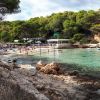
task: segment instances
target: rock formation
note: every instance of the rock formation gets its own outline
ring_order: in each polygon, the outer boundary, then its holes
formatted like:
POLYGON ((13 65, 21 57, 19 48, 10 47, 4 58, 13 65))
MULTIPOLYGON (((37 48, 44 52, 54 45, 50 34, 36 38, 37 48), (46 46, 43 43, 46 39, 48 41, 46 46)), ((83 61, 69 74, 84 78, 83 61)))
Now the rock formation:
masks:
POLYGON ((47 64, 37 64, 37 71, 38 69, 41 73, 42 72, 46 74, 60 74, 61 73, 61 69, 59 64, 54 62, 47 64))
POLYGON ((43 63, 44 62, 40 60, 37 64, 36 67, 37 70, 39 70, 45 66, 47 64, 43 63))
POLYGON ((18 70, 20 69, 16 69, 11 71, 5 68, 1 67, 0 68, 0 100, 49 100, 46 96, 39 92, 30 81, 32 81, 31 78, 25 75, 18 70))
POLYGON ((26 71, 22 69, 16 69, 10 70, 5 67, 1 66, 0 67, 0 100, 100 100, 100 80, 92 79, 88 78, 85 76, 84 78, 78 76, 77 78, 77 73, 75 72, 71 73, 71 76, 67 74, 66 75, 62 74, 60 74, 58 75, 58 73, 61 68, 57 64, 53 62, 53 63, 47 65, 41 68, 42 71, 42 68, 46 67, 49 71, 45 73, 51 73, 49 74, 44 74, 45 72, 44 73, 40 73, 39 71, 35 74, 34 75, 30 74, 29 75, 29 71, 27 69, 26 71), (57 72, 54 72, 50 69, 52 69, 57 72), (53 75, 56 74, 57 74, 57 75, 53 75), (26 72, 28 71, 28 73, 26 72))

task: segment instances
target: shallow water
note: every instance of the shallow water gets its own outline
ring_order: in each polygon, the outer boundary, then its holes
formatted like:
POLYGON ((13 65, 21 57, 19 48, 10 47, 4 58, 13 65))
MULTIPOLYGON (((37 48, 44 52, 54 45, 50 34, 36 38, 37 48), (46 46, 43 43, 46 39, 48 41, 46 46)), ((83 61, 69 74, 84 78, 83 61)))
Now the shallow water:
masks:
POLYGON ((41 58, 43 60, 44 60, 43 58, 46 58, 44 59, 48 61, 52 61, 54 60, 58 62, 72 64, 81 65, 79 66, 84 66, 84 70, 85 68, 88 69, 93 70, 100 71, 100 50, 97 50, 96 48, 94 49, 65 49, 58 51, 59 50, 55 50, 55 54, 53 50, 53 52, 46 53, 42 53, 41 56, 41 57, 39 55, 35 56, 31 56, 34 58, 34 57, 37 58, 41 58))
MULTIPOLYGON (((11 58, 9 59, 18 58, 17 63, 20 64, 33 64, 40 60, 48 62, 50 62, 56 60, 54 61, 67 64, 74 64, 79 66, 77 67, 79 67, 83 70, 88 71, 86 70, 91 71, 93 71, 100 72, 100 50, 98 50, 96 48, 92 49, 69 49, 55 50, 55 53, 54 50, 49 52, 44 53, 44 51, 40 51, 42 52, 40 56, 39 52, 37 55, 25 56, 16 56, 10 57, 11 58)), ((7 59, 10 58, 8 57, 4 57, 7 59)))
MULTIPOLYGON (((100 66, 100 51, 95 49, 64 49, 60 51, 57 51, 56 49, 55 54, 55 60, 58 60, 65 63, 65 62, 72 63, 80 64, 85 65, 100 66)), ((54 59, 54 52, 49 52, 51 53, 44 53, 43 52, 42 57, 46 57, 54 59)))

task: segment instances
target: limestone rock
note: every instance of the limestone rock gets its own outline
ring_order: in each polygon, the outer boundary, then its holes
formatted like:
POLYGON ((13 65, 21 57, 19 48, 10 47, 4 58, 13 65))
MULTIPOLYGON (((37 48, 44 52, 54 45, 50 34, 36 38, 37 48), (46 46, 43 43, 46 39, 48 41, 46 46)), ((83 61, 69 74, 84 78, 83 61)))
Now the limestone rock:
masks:
POLYGON ((46 65, 39 70, 39 71, 44 73, 47 74, 59 74, 60 70, 60 68, 59 64, 58 64, 54 62, 51 63, 46 65))
POLYGON ((0 62, 0 67, 7 68, 5 69, 11 70, 11 66, 9 66, 9 64, 3 61, 0 62))
POLYGON ((44 64, 41 60, 37 63, 36 68, 38 70, 39 70, 45 66, 47 64, 44 64))
POLYGON ((36 64, 40 65, 43 65, 43 62, 41 60, 36 64))
POLYGON ((30 77, 26 76, 18 71, 20 70, 18 69, 17 69, 10 71, 4 68, 0 67, 0 100, 49 100, 45 95, 41 93, 36 89, 32 83, 32 79, 30 77), (9 75, 9 79, 8 77, 9 75))
POLYGON ((21 74, 28 76, 32 76, 36 74, 36 68, 34 66, 30 65, 20 65, 20 68, 15 70, 19 71, 21 74))
POLYGON ((8 78, 10 75, 9 71, 7 69, 0 67, 0 76, 5 77, 3 78, 8 78))

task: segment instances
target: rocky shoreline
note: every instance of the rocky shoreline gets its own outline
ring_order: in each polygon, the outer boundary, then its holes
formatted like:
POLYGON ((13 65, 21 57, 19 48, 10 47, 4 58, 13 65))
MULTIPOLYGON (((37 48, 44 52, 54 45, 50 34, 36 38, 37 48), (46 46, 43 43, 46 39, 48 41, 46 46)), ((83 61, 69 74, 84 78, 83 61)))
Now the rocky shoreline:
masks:
POLYGON ((100 81, 98 78, 94 78, 86 75, 83 76, 78 74, 76 71, 70 72, 68 70, 68 72, 61 68, 64 73, 55 73, 57 74, 52 73, 46 74, 42 71, 43 72, 38 71, 33 75, 30 76, 28 72, 28 74, 24 74, 22 73, 24 72, 20 71, 24 69, 17 68, 9 70, 7 65, 7 68, 3 66, 2 67, 0 63, 0 100, 100 100, 100 81))

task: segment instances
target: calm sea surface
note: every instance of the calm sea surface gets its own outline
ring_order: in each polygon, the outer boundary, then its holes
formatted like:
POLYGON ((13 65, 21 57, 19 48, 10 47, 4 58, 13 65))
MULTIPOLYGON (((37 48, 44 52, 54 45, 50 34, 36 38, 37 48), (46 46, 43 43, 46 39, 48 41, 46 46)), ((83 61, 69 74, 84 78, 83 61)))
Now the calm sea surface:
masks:
MULTIPOLYGON (((32 64, 30 63, 35 63, 40 60, 41 60, 45 61, 50 62, 54 60, 57 62, 59 62, 69 64, 74 64, 80 66, 80 68, 84 69, 84 70, 99 71, 100 71, 100 50, 99 50, 95 48, 96 49, 67 49, 59 50, 55 50, 55 53, 54 50, 52 52, 50 51, 51 52, 41 53, 41 56, 40 53, 39 53, 35 55, 25 57, 21 57, 21 59, 19 56, 18 63, 28 63, 32 64)), ((44 51, 45 50, 41 51, 44 52, 44 51)))

